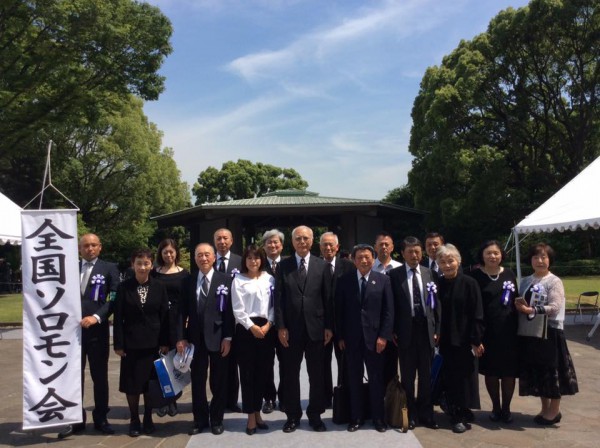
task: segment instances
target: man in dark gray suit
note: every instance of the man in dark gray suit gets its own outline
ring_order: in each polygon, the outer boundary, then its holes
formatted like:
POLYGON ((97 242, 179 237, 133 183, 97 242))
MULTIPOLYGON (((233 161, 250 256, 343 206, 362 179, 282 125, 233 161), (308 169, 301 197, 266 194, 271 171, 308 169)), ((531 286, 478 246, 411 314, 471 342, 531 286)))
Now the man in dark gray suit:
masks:
MULTIPOLYGON (((230 251, 233 241, 233 236, 231 231, 226 228, 220 228, 214 232, 213 238, 216 251, 216 258, 213 266, 215 270, 227 274, 232 277, 241 270, 241 256, 230 251)), ((232 356, 230 357, 227 375, 227 391, 226 408, 232 412, 241 412, 241 408, 237 405, 239 393, 239 375, 237 362, 235 354, 235 346, 232 346, 232 356)))
POLYGON ((299 226, 292 231, 292 241, 295 251, 294 255, 281 261, 277 274, 275 294, 275 318, 279 340, 283 347, 282 356, 285 382, 284 387, 284 402, 287 419, 282 431, 289 433, 295 431, 300 422, 302 411, 300 400, 300 368, 305 355, 310 384, 309 403, 306 411, 310 426, 318 432, 327 430, 320 416, 324 411, 324 377, 323 372, 324 346, 332 339, 332 306, 329 294, 329 290, 325 275, 326 265, 322 259, 310 254, 310 250, 313 242, 313 231, 305 226, 299 226))
MULTIPOLYGON (((79 252, 81 257, 80 270, 82 320, 80 322, 82 329, 81 354, 82 394, 83 389, 86 360, 89 361, 90 374, 94 385, 94 409, 92 413, 95 429, 107 435, 115 434, 107 419, 109 394, 108 373, 109 345, 109 325, 108 321, 113 312, 113 300, 120 280, 119 273, 116 265, 102 260, 98 258, 102 249, 102 245, 98 236, 94 234, 86 234, 80 237, 79 246, 79 252)), ((70 425, 57 435, 61 439, 84 430, 86 422, 86 413, 83 409, 83 423, 70 425)))
POLYGON ((177 349, 181 352, 187 345, 188 341, 194 344, 195 350, 191 366, 193 425, 189 432, 190 435, 199 434, 210 423, 212 434, 219 435, 224 431, 223 418, 226 403, 227 389, 226 376, 234 327, 234 322, 230 297, 231 277, 224 273, 214 270, 215 253, 213 247, 207 243, 201 243, 196 246, 194 254, 196 263, 199 269, 198 273, 189 277, 185 286, 184 295, 180 310, 177 349), (207 403, 206 388, 207 374, 210 365, 210 388, 213 396, 210 403, 210 409, 207 403))
POLYGON ((402 386, 406 392, 409 417, 409 428, 413 430, 418 421, 421 425, 434 429, 439 428, 434 419, 430 383, 433 352, 440 330, 440 313, 441 307, 437 299, 437 295, 431 296, 430 292, 435 284, 435 275, 427 268, 420 265, 422 254, 421 242, 415 237, 409 236, 404 239, 401 247, 405 265, 389 271, 395 305, 394 333, 397 339, 402 386), (415 399, 415 381, 418 373, 418 393, 415 399))
POLYGON ((362 424, 363 407, 362 384, 364 365, 366 365, 369 382, 369 397, 373 423, 377 432, 386 432, 384 420, 384 351, 388 341, 392 339, 392 330, 394 317, 393 298, 389 279, 387 275, 372 270, 375 258, 375 250, 371 245, 359 244, 353 248, 352 255, 356 269, 341 276, 337 283, 335 299, 337 337, 339 346, 345 352, 345 361, 348 374, 348 383, 350 394, 350 409, 351 419, 347 430, 354 433, 362 424))

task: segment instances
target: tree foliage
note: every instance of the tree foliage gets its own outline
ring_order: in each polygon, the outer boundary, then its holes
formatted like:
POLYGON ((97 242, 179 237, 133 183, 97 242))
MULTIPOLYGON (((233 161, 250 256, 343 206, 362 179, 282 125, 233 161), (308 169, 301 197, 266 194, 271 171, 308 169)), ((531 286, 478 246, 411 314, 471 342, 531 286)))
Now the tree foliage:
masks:
POLYGON ((92 123, 105 112, 118 107, 115 98, 123 98, 132 92, 143 99, 154 100, 164 88, 164 79, 157 72, 165 56, 171 52, 169 41, 172 31, 170 23, 159 9, 145 3, 129 0, 5 0, 0 3, 0 155, 12 155, 27 151, 33 134, 49 134, 55 126, 64 127, 68 125, 74 128, 92 123))
POLYGON ((240 159, 236 162, 230 161, 223 163, 221 170, 210 167, 200 173, 197 181, 192 188, 193 192, 196 197, 196 206, 203 203, 237 199, 254 198, 276 190, 287 189, 305 189, 309 184, 292 168, 280 168, 272 165, 260 163, 253 163, 247 160, 240 159))
POLYGON ((462 41, 454 51, 443 59, 441 66, 430 67, 426 72, 413 107, 410 151, 415 157, 408 184, 415 194, 415 207, 430 211, 428 227, 443 230, 455 241, 467 248, 486 238, 506 235, 514 224, 565 184, 600 154, 600 109, 598 105, 600 90, 600 2, 589 0, 533 0, 526 8, 502 10, 490 23, 486 32, 469 41, 462 41))

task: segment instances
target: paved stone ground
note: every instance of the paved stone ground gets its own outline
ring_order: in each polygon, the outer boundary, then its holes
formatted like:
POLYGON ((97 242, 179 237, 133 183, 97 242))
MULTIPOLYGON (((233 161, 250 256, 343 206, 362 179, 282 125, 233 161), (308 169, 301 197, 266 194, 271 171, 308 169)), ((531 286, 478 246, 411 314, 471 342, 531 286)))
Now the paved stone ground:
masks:
MULTIPOLYGON (((509 447, 513 448, 600 447, 600 330, 588 343, 585 338, 591 327, 587 325, 566 327, 569 348, 573 357, 579 381, 580 393, 564 399, 561 407, 563 418, 560 424, 547 428, 538 427, 531 420, 539 409, 539 399, 514 396, 513 407, 514 422, 510 425, 498 425, 488 420, 490 404, 482 379, 480 385, 483 410, 475 412, 477 419, 471 431, 461 435, 453 434, 446 418, 437 410, 437 418, 442 427, 438 432, 419 427, 405 435, 390 430, 382 436, 366 426, 355 434, 346 433, 344 426, 333 425, 330 420, 330 410, 324 419, 330 430, 323 435, 309 431, 305 419, 300 429, 291 435, 282 433, 280 429, 285 419, 283 414, 276 412, 265 418, 272 424, 268 431, 249 437, 243 433, 245 416, 238 414, 225 414, 226 434, 217 437, 207 432, 190 438, 187 434, 191 418, 190 391, 186 390, 179 402, 180 414, 174 417, 155 418, 158 430, 152 435, 133 439, 127 436, 128 424, 128 412, 124 396, 117 391, 119 359, 111 352, 109 368, 111 391, 109 419, 118 433, 113 436, 102 436, 89 425, 86 431, 67 440, 57 440, 55 431, 44 430, 26 433, 22 431, 22 343, 20 330, 2 330, 0 368, 3 378, 0 394, 0 447, 40 446, 50 444, 60 447, 85 447, 90 446, 113 447, 197 447, 218 443, 220 448, 246 446, 305 446, 318 447, 391 446, 437 448, 509 447)), ((91 382, 87 374, 85 407, 91 412, 91 382)), ((308 392, 305 383, 302 394, 308 392)))

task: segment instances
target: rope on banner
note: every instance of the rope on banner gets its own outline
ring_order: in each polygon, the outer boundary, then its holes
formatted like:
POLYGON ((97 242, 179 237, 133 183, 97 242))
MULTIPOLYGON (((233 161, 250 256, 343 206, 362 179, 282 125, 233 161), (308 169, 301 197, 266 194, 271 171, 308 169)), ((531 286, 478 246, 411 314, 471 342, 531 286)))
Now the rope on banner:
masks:
POLYGON ((40 197, 38 209, 41 210, 42 208, 44 192, 50 187, 58 193, 74 207, 78 212, 79 209, 74 202, 67 197, 57 188, 52 184, 51 173, 51 152, 53 141, 49 139, 47 150, 47 155, 42 186, 42 190, 31 200, 23 207, 23 209, 27 208, 36 198, 40 197))

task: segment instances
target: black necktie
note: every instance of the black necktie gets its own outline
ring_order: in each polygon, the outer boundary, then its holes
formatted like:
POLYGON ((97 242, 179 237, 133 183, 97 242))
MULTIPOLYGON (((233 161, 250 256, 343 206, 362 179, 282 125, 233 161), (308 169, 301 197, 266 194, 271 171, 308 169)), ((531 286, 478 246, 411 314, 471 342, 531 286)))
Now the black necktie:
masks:
POLYGON ((275 261, 273 261, 271 267, 271 268, 273 275, 275 275, 277 270, 277 262, 275 261))
POLYGON ((225 273, 226 271, 225 260, 227 259, 224 257, 220 257, 220 263, 218 269, 219 272, 221 272, 225 273))
POLYGON ((430 270, 433 271, 437 272, 437 266, 435 260, 433 260, 431 264, 430 270))
POLYGON ((365 277, 363 275, 361 278, 360 297, 361 295, 361 304, 365 303, 364 302, 366 292, 367 282, 365 277))
POLYGON ((332 276, 334 275, 334 271, 335 269, 333 263, 329 263, 330 271, 330 272, 332 276))
POLYGON ((413 301, 413 308, 415 317, 419 316, 420 317, 424 316, 423 310, 421 302, 421 294, 417 277, 417 272, 416 268, 410 268, 413 274, 412 279, 413 301))
POLYGON ((304 286, 304 283, 306 279, 306 267, 304 258, 301 258, 300 263, 300 265, 298 269, 298 276, 301 286, 304 286))

